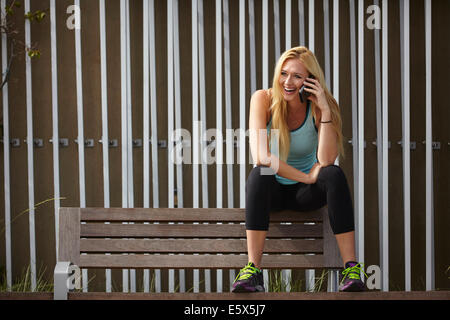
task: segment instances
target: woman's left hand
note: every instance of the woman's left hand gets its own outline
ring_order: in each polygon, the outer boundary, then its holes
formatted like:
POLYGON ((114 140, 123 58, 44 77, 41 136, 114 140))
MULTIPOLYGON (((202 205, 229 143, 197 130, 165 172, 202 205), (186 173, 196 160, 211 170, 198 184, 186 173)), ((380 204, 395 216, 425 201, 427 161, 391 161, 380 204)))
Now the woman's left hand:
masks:
POLYGON ((329 106, 327 101, 325 92, 320 83, 318 80, 310 78, 306 78, 304 82, 305 87, 304 90, 312 94, 307 98, 313 102, 318 106, 321 111, 324 111, 329 110, 329 106))

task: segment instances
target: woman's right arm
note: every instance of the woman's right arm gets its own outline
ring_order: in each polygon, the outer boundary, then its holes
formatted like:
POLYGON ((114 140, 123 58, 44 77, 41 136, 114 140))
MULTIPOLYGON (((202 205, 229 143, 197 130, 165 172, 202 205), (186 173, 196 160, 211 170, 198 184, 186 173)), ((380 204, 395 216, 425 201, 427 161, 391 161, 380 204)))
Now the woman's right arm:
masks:
POLYGON ((270 106, 270 100, 265 91, 263 90, 257 90, 252 96, 250 103, 249 125, 250 133, 249 138, 250 144, 250 148, 253 160, 255 164, 270 167, 277 174, 282 177, 307 184, 311 184, 316 182, 317 177, 320 166, 317 162, 312 169, 309 175, 289 165, 285 162, 281 160, 275 155, 271 154, 268 145, 268 138, 266 125, 267 121, 267 111, 270 106))

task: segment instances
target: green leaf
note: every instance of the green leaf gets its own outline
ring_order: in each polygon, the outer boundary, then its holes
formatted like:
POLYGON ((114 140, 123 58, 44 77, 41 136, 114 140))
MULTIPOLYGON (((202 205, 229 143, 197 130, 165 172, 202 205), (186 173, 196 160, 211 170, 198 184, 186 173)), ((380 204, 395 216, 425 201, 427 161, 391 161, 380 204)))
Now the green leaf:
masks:
POLYGON ((45 12, 40 12, 36 17, 37 21, 39 22, 43 20, 46 14, 45 12))
POLYGON ((32 21, 34 17, 32 13, 30 12, 29 12, 24 15, 25 19, 30 19, 28 20, 32 21))

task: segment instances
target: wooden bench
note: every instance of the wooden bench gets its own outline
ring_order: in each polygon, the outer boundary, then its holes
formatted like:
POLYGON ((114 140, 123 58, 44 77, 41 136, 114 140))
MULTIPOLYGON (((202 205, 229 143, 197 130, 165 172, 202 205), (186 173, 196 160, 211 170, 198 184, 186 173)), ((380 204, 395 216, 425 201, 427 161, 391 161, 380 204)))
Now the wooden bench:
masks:
MULTIPOLYGON (((54 299, 68 299, 68 280, 73 270, 72 265, 88 269, 98 268, 107 269, 239 269, 247 264, 247 252, 245 226, 245 209, 187 208, 128 208, 61 208, 59 214, 59 254, 54 276, 54 299), (126 256, 122 253, 133 253, 126 256)), ((342 263, 337 245, 329 223, 327 209, 325 207, 317 211, 309 212, 298 212, 284 211, 271 213, 269 229, 261 265, 263 269, 342 269, 342 263)), ((334 284, 332 292, 337 290, 334 284)))

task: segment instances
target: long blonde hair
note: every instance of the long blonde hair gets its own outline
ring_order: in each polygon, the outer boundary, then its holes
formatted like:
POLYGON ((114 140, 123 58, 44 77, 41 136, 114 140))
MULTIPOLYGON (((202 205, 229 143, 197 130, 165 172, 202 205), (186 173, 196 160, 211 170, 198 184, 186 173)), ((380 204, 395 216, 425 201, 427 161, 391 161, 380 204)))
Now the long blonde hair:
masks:
MULTIPOLYGON (((270 108, 272 113, 272 129, 279 129, 279 146, 280 158, 285 162, 289 154, 290 140, 290 131, 287 122, 288 113, 287 104, 283 97, 282 92, 283 88, 279 85, 279 80, 281 73, 281 69, 287 59, 299 59, 307 70, 312 75, 318 80, 325 92, 326 97, 331 113, 332 126, 336 133, 337 137, 338 149, 339 155, 345 158, 343 146, 342 123, 339 106, 334 98, 327 88, 323 72, 314 54, 307 47, 299 46, 290 49, 283 53, 279 59, 275 68, 274 73, 272 89, 272 100, 270 108)), ((317 120, 317 105, 311 101, 313 117, 317 120)))

